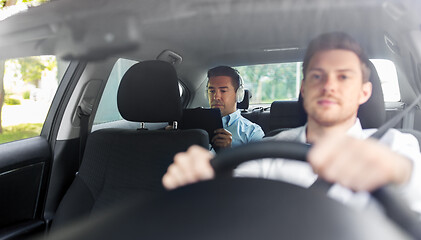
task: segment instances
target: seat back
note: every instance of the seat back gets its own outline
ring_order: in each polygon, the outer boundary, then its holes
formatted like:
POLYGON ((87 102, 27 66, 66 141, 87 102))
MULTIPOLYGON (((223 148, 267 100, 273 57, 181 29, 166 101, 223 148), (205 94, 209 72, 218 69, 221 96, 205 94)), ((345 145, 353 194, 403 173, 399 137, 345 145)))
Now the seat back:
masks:
POLYGON ((252 93, 249 90, 245 89, 245 91, 244 100, 240 103, 237 104, 237 109, 241 109, 241 115, 249 120, 254 123, 258 124, 262 129, 265 133, 269 131, 269 112, 265 111, 263 107, 256 107, 248 111, 249 107, 249 102, 252 97, 252 93))
POLYGON ((270 112, 270 116, 269 120, 270 120, 269 126, 271 130, 270 132, 266 134, 266 137, 274 135, 284 130, 301 126, 305 124, 307 120, 307 116, 305 112, 301 101, 274 101, 271 105, 270 112))
POLYGON ((243 100, 239 103, 237 103, 237 109, 239 109, 243 111, 245 110, 246 111, 249 107, 249 100, 252 96, 250 91, 248 89, 244 89, 244 96, 243 100))
MULTIPOLYGON (((173 160, 174 155, 178 152, 187 150, 189 146, 196 144, 207 148, 209 143, 207 133, 203 130, 194 129, 190 130, 156 130, 152 131, 141 129, 136 130, 124 129, 102 129, 90 134, 88 138, 81 167, 72 184, 59 205, 52 225, 54 229, 88 215, 100 212, 119 201, 136 194, 148 197, 164 190, 160 180, 173 160)), ((142 62, 134 65, 124 75, 119 87, 117 100, 120 113, 125 120, 140 122, 170 122, 180 120, 182 112, 178 84, 178 79, 172 64, 155 60, 142 62)))

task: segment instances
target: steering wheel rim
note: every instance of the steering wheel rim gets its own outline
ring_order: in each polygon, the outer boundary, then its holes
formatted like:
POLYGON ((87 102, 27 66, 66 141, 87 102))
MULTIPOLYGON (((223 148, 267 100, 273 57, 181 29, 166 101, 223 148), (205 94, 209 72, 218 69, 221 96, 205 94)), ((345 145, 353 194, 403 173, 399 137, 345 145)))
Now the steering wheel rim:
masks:
MULTIPOLYGON (((216 178, 223 177, 232 176, 232 171, 239 165, 245 162, 258 159, 267 158, 280 158, 305 162, 309 151, 311 149, 311 145, 298 142, 275 140, 268 140, 266 141, 254 142, 223 151, 213 158, 210 163, 214 170, 216 178)), ((371 192, 371 195, 384 207, 386 215, 398 225, 411 235, 417 239, 421 239, 421 230, 419 227, 420 222, 417 217, 409 208, 409 207, 397 193, 395 189, 391 186, 385 186, 371 192)), ((325 185, 332 185, 322 179, 321 182, 325 185)))
POLYGON ((216 177, 225 176, 242 163, 252 160, 266 158, 278 158, 291 159, 301 161, 306 161, 307 154, 311 147, 311 145, 297 142, 268 140, 266 141, 259 141, 246 144, 233 148, 220 151, 210 162, 215 172, 216 177))

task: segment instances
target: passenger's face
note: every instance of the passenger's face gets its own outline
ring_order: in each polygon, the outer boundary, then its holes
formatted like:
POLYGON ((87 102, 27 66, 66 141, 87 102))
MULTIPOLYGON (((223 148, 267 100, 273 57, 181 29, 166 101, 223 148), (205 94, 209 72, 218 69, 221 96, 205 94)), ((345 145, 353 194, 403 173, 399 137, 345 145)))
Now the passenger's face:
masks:
POLYGON ((227 76, 218 76, 214 77, 210 77, 208 83, 208 97, 211 108, 220 108, 222 116, 226 116, 236 111, 236 92, 232 84, 231 77, 227 76))
POLYGON ((317 52, 310 60, 306 73, 306 77, 303 82, 301 88, 301 92, 304 102, 304 107, 308 115, 308 121, 314 121, 323 126, 330 126, 342 123, 346 121, 355 121, 359 105, 367 101, 371 94, 371 83, 363 83, 362 76, 361 62, 356 54, 350 51, 344 50, 327 50, 317 52))

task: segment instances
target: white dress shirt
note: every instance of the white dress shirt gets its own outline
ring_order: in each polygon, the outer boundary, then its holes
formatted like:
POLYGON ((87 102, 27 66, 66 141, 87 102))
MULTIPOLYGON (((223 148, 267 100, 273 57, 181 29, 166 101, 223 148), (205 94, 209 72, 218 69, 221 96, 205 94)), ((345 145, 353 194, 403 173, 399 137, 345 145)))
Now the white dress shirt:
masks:
MULTIPOLYGON (((313 171, 309 163, 283 159, 262 159, 248 162, 240 165, 234 172, 234 176, 252 177, 256 177, 279 180, 298 185, 307 188, 311 186, 318 177, 313 171)), ((413 135, 402 133, 395 129, 389 129, 379 141, 387 145, 394 151, 406 157, 412 161, 413 165, 413 170, 409 182, 398 187, 402 195, 408 202, 411 208, 421 214, 421 156, 418 141, 413 135)), ((370 202, 370 195, 366 192, 354 192, 335 183, 328 191, 329 196, 339 201, 358 208, 362 208, 370 202)), ((284 131, 272 137, 264 139, 295 141, 306 143, 306 125, 304 126, 284 131)), ((361 139, 368 138, 377 129, 362 129, 359 119, 356 122, 348 131, 348 135, 361 139)))
POLYGON ((264 133, 261 127, 245 118, 241 115, 240 110, 236 110, 236 111, 226 116, 222 117, 223 128, 229 131, 232 135, 232 141, 231 146, 234 147, 247 143, 255 141, 260 141, 264 137, 264 133))

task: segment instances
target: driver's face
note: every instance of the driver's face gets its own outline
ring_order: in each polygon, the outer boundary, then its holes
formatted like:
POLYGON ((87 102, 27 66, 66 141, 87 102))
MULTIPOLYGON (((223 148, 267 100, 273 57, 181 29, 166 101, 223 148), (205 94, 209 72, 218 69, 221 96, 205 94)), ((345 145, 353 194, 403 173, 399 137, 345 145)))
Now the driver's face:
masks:
POLYGON ((356 54, 347 50, 327 50, 317 52, 310 60, 306 75, 301 87, 301 92, 304 102, 304 107, 308 115, 308 121, 314 121, 323 126, 330 126, 342 123, 348 121, 353 123, 356 117, 359 105, 367 101, 371 94, 371 83, 363 83, 362 77, 361 62, 356 54))

